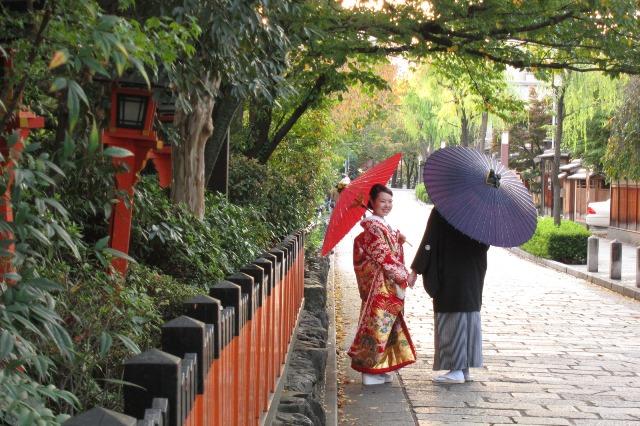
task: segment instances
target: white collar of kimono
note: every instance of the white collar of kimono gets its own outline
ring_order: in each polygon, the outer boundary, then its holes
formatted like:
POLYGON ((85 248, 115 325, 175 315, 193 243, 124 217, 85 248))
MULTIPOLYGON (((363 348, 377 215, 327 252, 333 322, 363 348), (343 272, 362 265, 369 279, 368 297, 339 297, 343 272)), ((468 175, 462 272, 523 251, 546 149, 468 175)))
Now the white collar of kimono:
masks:
POLYGON ((392 226, 382 217, 374 214, 371 215, 364 219, 367 220, 373 220, 381 223, 385 225, 388 229, 392 231, 394 230, 392 226))

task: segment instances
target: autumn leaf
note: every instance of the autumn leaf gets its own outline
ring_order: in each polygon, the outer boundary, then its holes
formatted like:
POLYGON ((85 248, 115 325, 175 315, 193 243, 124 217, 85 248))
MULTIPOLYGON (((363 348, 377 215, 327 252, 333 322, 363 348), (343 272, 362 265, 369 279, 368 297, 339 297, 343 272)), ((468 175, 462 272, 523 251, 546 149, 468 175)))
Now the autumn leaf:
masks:
POLYGON ((65 64, 68 60, 68 54, 66 50, 59 50, 54 53, 54 54, 50 62, 48 67, 49 69, 53 69, 65 64))

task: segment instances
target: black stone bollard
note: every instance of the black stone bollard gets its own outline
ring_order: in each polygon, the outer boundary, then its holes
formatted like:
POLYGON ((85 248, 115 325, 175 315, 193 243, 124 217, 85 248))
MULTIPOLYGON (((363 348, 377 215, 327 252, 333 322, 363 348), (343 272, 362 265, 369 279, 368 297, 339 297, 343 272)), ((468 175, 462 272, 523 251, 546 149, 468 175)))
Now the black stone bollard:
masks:
POLYGON ((247 296, 248 300, 247 305, 247 316, 246 320, 252 320, 256 309, 257 309, 257 299, 259 296, 260 283, 255 283, 252 276, 241 272, 226 277, 226 280, 239 286, 243 294, 247 296))
POLYGON ((622 248, 622 244, 617 240, 613 240, 611 243, 610 274, 610 278, 618 280, 621 279, 622 248))
POLYGON ((220 281, 209 288, 209 295, 214 298, 219 299, 223 307, 232 307, 235 312, 234 318, 233 333, 234 336, 238 336, 243 325, 241 311, 242 313, 242 291, 240 286, 228 281, 220 281))
POLYGON ((222 342, 222 337, 221 318, 222 306, 219 300, 205 295, 198 295, 184 302, 184 306, 185 314, 190 317, 209 325, 213 325, 213 344, 211 349, 214 359, 219 359, 221 351, 223 347, 222 342))
POLYGON ((588 249, 587 256, 588 272, 598 272, 598 260, 599 242, 599 238, 593 235, 588 238, 588 249))
POLYGON ((285 262, 284 258, 285 256, 283 251, 279 249, 273 249, 263 255, 267 258, 270 254, 276 258, 276 269, 277 273, 276 278, 276 282, 278 285, 283 278, 285 270, 285 262))
POLYGON ((63 426, 136 426, 137 422, 136 418, 110 410, 100 407, 96 407, 81 414, 74 416, 63 423, 63 426))
POLYGON ((185 413, 181 412, 180 383, 180 374, 181 358, 156 349, 151 349, 124 362, 123 380, 138 386, 123 386, 124 409, 125 413, 137 418, 143 418, 146 409, 151 406, 154 398, 159 397, 168 399, 169 426, 178 426, 182 425, 185 413))
POLYGON ((255 260, 254 260, 253 264, 259 267, 264 271, 265 277, 265 287, 266 297, 270 296, 272 290, 275 282, 275 273, 274 263, 270 260, 264 257, 261 257, 255 260))
POLYGON ((155 410, 155 411, 160 413, 161 421, 160 425, 167 426, 168 424, 168 408, 169 410, 168 400, 165 398, 155 398, 152 402, 152 406, 151 410, 155 410))
POLYGON ((183 358, 188 353, 196 354, 197 364, 197 376, 196 381, 198 394, 204 394, 205 381, 212 361, 210 347, 213 341, 207 339, 205 323, 187 316, 181 316, 164 324, 162 327, 161 343, 163 351, 183 358))

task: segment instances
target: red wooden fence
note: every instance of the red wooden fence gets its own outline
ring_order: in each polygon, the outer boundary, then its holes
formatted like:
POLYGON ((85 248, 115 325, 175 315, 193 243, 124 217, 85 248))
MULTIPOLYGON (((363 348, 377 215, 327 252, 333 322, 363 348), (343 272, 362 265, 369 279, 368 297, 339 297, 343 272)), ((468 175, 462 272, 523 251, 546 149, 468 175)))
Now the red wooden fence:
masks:
POLYGON ((100 408, 96 408, 68 420, 64 425, 93 425, 99 418, 102 425, 153 425, 186 426, 258 425, 263 423, 274 399, 274 394, 283 375, 285 364, 294 332, 303 303, 304 289, 304 231, 285 238, 282 243, 236 273, 210 287, 209 295, 196 296, 184 303, 185 315, 168 322, 162 328, 162 350, 152 349, 125 361, 124 380, 137 386, 124 386, 124 415, 100 408))

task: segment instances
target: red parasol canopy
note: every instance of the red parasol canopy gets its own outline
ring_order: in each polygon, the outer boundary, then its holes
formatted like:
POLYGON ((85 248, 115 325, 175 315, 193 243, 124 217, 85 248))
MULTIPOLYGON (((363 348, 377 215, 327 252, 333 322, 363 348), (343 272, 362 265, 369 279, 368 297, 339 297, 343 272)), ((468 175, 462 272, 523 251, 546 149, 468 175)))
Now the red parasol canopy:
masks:
POLYGON ((365 212, 369 197, 369 192, 372 186, 376 184, 386 184, 395 171, 402 156, 401 153, 397 153, 369 169, 355 179, 343 189, 333 210, 327 229, 321 251, 322 256, 327 254, 350 230, 359 220, 365 212))

